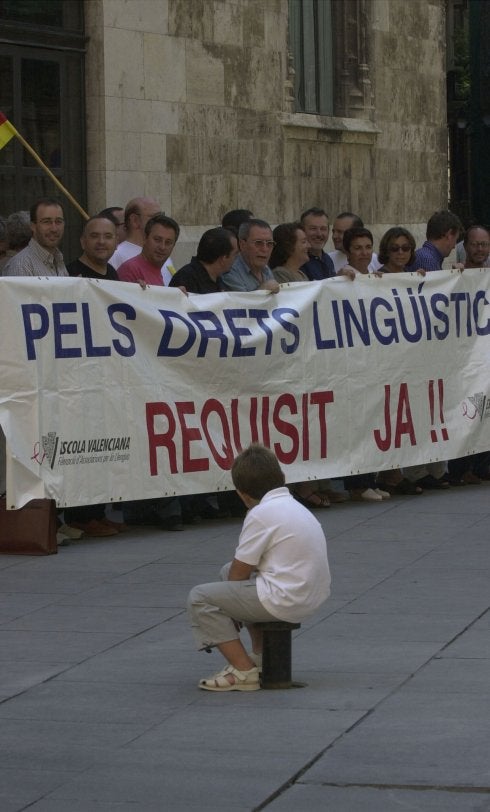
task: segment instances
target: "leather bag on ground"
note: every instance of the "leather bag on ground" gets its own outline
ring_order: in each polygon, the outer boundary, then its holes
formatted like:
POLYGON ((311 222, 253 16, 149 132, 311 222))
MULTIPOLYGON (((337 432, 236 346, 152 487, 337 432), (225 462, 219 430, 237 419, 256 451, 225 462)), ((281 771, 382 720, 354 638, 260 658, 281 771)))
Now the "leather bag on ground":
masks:
POLYGON ((56 524, 57 524, 55 502, 47 499, 36 499, 29 502, 22 508, 15 510, 6 510, 6 498, 0 498, 0 553, 16 555, 45 555, 57 553, 56 524))

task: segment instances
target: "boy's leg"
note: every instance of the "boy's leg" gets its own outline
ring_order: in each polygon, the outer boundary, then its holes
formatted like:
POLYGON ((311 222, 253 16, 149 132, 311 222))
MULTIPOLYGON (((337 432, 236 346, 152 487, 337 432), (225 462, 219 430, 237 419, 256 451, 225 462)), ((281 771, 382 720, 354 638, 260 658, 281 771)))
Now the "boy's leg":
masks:
MULTIPOLYGON (((191 619, 191 625, 200 649, 216 646, 231 666, 242 672, 255 668, 255 663, 250 659, 239 638, 239 633, 234 618, 248 624, 256 621, 277 620, 262 605, 258 598, 255 580, 249 581, 225 581, 200 585, 193 588, 189 594, 188 609, 191 619)), ((230 674, 226 678, 232 686, 235 678, 230 674)))

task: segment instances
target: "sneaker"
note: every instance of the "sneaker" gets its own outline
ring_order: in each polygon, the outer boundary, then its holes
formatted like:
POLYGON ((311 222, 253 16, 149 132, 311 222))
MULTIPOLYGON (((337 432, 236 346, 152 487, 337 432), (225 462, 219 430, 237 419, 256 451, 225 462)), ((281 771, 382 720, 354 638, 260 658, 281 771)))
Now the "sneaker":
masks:
POLYGON ((360 495, 362 500, 369 501, 382 501, 383 499, 380 493, 375 490, 371 488, 366 488, 360 495))
POLYGON ((255 691, 260 689, 259 673, 256 666, 247 671, 241 671, 228 664, 222 671, 210 677, 200 680, 198 687, 205 690, 220 692, 237 691, 255 691))
POLYGON ((61 524, 58 528, 57 532, 69 539, 79 540, 84 534, 84 531, 78 528, 65 524, 61 524))
POLYGON ((382 499, 385 500, 390 499, 391 497, 390 493, 378 487, 376 487, 375 489, 374 487, 374 492, 381 496, 382 499))

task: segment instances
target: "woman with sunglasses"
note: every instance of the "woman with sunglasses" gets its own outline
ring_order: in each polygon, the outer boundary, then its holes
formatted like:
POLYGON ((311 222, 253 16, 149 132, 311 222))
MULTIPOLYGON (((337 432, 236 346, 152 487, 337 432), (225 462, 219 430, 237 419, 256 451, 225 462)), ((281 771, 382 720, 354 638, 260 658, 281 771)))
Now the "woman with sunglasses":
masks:
MULTIPOLYGON (((416 246, 414 237, 408 230, 400 226, 396 226, 389 229, 383 236, 380 242, 378 257, 383 264, 379 271, 383 273, 399 273, 405 271, 407 266, 412 264, 415 258, 415 250, 416 246)), ((393 495, 418 495, 424 492, 422 488, 404 477, 400 469, 380 472, 377 477, 377 484, 393 495)), ((417 272, 425 276, 425 271, 421 270, 417 272)))
MULTIPOLYGON (((380 243, 378 257, 383 264, 379 272, 386 273, 397 273, 402 272, 414 262, 416 244, 413 236, 407 229, 397 226, 388 230, 383 236, 380 243)), ((417 272, 425 276, 425 271, 422 270, 417 272)))

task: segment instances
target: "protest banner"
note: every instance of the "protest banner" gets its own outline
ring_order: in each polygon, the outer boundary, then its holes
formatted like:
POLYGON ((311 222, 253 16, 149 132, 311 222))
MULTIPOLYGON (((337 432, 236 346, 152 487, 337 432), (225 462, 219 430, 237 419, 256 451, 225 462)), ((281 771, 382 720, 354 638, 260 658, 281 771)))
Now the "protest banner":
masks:
POLYGON ((0 421, 7 438, 7 504, 17 508, 31 498, 48 497, 65 506, 231 489, 230 466, 235 455, 253 441, 272 447, 291 482, 353 474, 453 458, 490 449, 489 353, 490 341, 489 273, 485 269, 420 275, 406 273, 284 285, 276 296, 264 291, 185 296, 180 290, 77 278, 2 278, 0 374, 0 421))

